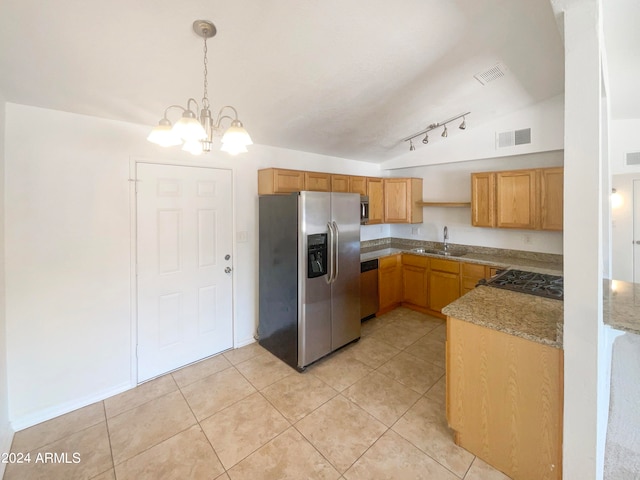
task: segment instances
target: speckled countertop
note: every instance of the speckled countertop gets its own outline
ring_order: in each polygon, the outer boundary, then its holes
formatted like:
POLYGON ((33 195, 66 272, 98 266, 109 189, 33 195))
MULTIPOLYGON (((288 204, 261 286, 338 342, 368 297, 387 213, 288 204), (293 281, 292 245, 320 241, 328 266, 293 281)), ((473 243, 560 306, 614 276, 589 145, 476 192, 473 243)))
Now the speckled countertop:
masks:
POLYGON ((563 301, 484 286, 479 286, 444 308, 442 313, 455 318, 543 344, 562 349, 563 315, 563 301))
POLYGON ((415 241, 393 238, 370 242, 363 242, 361 249, 361 261, 364 261, 400 253, 408 253, 436 258, 443 258, 456 261, 484 264, 506 269, 518 269, 527 271, 557 275, 562 275, 562 256, 558 255, 541 253, 451 244, 452 251, 465 252, 459 256, 448 256, 426 253, 418 253, 411 251, 416 248, 434 249, 438 250, 442 248, 442 244, 437 242, 415 241))
POLYGON ((617 329, 637 334, 640 334, 640 284, 606 279, 603 282, 603 319, 605 324, 617 329))

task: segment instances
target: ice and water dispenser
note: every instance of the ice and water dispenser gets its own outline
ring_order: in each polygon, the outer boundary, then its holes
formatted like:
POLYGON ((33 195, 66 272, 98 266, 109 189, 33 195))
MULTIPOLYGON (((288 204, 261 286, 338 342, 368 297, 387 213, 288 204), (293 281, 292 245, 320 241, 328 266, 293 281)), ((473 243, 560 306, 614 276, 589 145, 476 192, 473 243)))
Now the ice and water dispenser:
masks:
POLYGON ((327 239, 328 235, 325 233, 321 234, 313 234, 307 236, 307 245, 308 243, 307 255, 308 269, 307 267, 308 278, 313 278, 325 275, 327 272, 327 239))

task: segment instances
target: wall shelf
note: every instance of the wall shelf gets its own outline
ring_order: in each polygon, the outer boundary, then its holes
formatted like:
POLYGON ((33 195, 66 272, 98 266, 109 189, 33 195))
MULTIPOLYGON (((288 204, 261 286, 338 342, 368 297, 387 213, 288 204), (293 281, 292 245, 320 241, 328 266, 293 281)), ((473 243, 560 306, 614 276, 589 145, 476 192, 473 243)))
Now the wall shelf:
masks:
POLYGON ((471 207, 471 202, 428 202, 422 201, 417 203, 418 206, 427 207, 471 207))

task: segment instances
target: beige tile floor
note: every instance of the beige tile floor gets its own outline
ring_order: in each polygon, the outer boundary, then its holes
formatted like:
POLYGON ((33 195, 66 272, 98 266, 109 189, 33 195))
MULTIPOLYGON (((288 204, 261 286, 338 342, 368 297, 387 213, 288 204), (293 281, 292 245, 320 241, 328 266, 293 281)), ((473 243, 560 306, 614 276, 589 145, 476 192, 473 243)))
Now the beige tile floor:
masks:
POLYGON ((224 353, 146 383, 124 393, 16 433, 11 451, 29 453, 34 460, 39 453, 66 453, 71 463, 8 464, 4 480, 55 479, 143 480, 186 479, 228 480, 379 479, 506 480, 505 476, 454 443, 445 419, 444 374, 444 321, 402 308, 363 323, 361 340, 311 366, 302 374, 286 365, 256 344, 224 353), (79 463, 73 463, 73 453, 79 453, 79 463))

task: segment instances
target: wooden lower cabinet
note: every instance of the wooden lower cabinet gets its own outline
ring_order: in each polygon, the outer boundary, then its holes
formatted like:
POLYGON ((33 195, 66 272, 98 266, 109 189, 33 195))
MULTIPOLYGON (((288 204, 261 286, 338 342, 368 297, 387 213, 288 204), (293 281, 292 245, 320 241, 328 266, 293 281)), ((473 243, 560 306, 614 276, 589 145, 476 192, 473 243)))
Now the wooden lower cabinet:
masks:
POLYGON ((461 272, 460 295, 462 296, 475 288, 475 287, 481 279, 490 278, 493 271, 495 275, 496 268, 485 265, 463 262, 461 265, 461 272))
POLYGON ((430 263, 429 282, 429 309, 438 313, 447 305, 460 297, 460 262, 456 261, 436 258, 432 258, 430 263))
POLYGON ((379 306, 378 315, 391 310, 397 306, 402 302, 403 292, 402 269, 402 255, 398 254, 381 258, 379 260, 378 278, 379 306))
POLYGON ((563 350, 456 319, 448 316, 446 350, 446 407, 449 426, 454 430, 456 443, 514 479, 523 480, 562 479, 563 350))
POLYGON ((421 307, 425 309, 428 307, 428 274, 429 258, 417 255, 403 254, 402 259, 403 285, 403 301, 411 306, 421 307))

